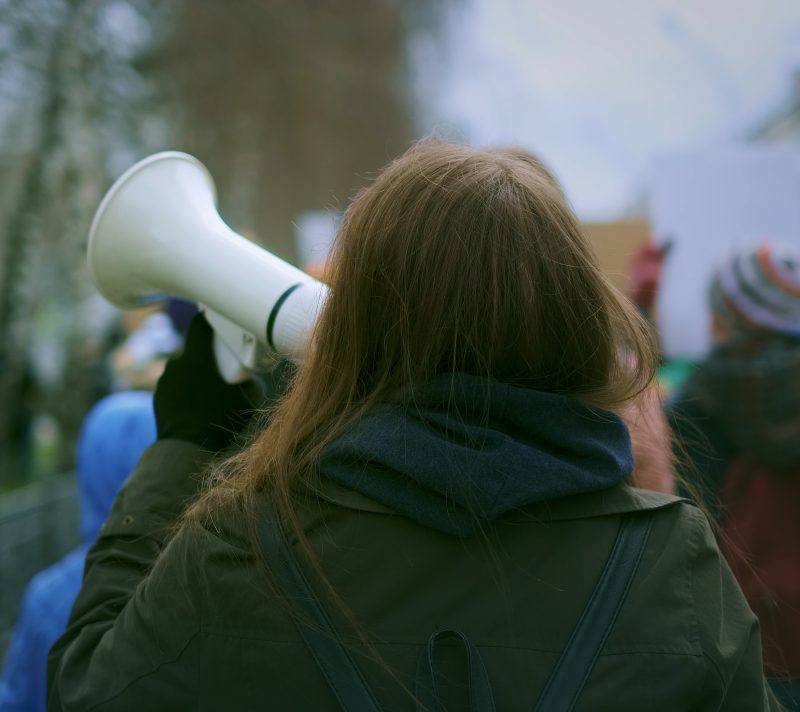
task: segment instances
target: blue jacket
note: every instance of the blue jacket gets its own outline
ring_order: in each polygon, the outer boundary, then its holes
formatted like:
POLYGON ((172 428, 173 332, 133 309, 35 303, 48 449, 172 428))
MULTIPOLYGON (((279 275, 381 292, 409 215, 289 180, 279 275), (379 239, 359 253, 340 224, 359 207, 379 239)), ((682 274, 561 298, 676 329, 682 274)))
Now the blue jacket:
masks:
POLYGON ((85 557, 109 513, 116 493, 135 465, 144 449, 155 440, 156 432, 151 392, 120 392, 104 398, 93 407, 83 423, 76 450, 76 464, 80 496, 80 522, 83 544, 52 566, 36 574, 27 586, 21 605, 20 615, 11 640, 0 685, 0 712, 45 710, 45 676, 47 652, 64 630, 75 598, 81 586, 85 557))

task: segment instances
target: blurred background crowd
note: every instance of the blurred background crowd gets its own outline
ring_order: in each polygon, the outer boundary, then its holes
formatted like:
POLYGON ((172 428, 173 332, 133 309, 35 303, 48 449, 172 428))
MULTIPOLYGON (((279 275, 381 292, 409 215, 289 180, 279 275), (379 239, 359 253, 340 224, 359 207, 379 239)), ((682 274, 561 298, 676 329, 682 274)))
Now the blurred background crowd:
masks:
MULTIPOLYGON (((603 267, 658 328, 664 357, 653 407, 660 412, 639 440, 638 458, 655 458, 650 486, 673 489, 672 457, 651 444, 666 438, 667 420, 690 441, 681 424, 720 412, 715 376, 699 367, 735 327, 778 334, 796 356, 798 271, 791 255, 800 255, 800 8, 794 0, 730 3, 723 0, 586 3, 525 0, 352 0, 347 3, 277 0, 0 0, 0 560, 0 656, 5 652, 28 580, 81 543, 75 451, 90 408, 111 393, 152 390, 167 357, 180 349, 193 306, 176 299, 121 314, 94 291, 84 262, 91 217, 112 180, 136 160, 155 151, 180 148, 206 163, 218 185, 220 214, 234 229, 317 276, 323 275, 325 255, 340 214, 356 190, 414 139, 431 134, 477 145, 519 145, 534 152, 551 167, 592 240, 603 267), (765 281, 787 300, 788 328, 750 313, 747 300, 765 281), (780 244, 779 251, 753 253, 720 282, 718 267, 735 249, 780 244), (694 393, 708 407, 698 415, 682 396, 694 393)), ((746 449, 703 431, 714 453, 683 442, 684 464, 678 474, 697 483, 713 503, 721 493, 727 466, 746 449)), ((784 378, 743 395, 737 403, 784 399, 789 432, 775 451, 800 434, 800 413, 784 378)), ((784 470, 799 463, 790 459, 764 466, 784 470)))

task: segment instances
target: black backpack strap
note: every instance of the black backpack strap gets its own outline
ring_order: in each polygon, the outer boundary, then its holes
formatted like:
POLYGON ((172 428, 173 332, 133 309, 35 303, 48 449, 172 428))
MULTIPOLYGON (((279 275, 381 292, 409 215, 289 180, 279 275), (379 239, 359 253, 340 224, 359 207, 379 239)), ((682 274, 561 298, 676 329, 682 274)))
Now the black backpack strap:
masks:
POLYGON ((296 605, 308 622, 297 621, 299 632, 342 709, 348 711, 380 712, 380 707, 362 675, 337 633, 332 621, 311 587, 292 550, 283 528, 276 513, 265 508, 259 515, 259 537, 265 560, 289 599, 296 605))
POLYGON ((462 633, 454 630, 441 630, 430 636, 425 650, 419 657, 416 675, 417 712, 439 712, 443 710, 437 685, 434 655, 437 642, 449 638, 455 638, 462 644, 466 656, 468 673, 470 712, 494 712, 496 708, 487 672, 477 649, 462 633))
MULTIPOLYGON (((534 712, 567 712, 573 708, 615 623, 631 585, 647 542, 652 522, 648 512, 623 516, 617 536, 602 574, 537 702, 534 712)), ((309 624, 298 623, 299 631, 342 709, 369 712, 380 712, 380 706, 338 635, 329 615, 316 596, 296 559, 276 514, 266 510, 259 518, 259 535, 265 559, 286 593, 307 617, 309 624)), ((433 656, 436 642, 447 637, 456 637, 465 648, 469 673, 470 701, 473 712, 493 712, 495 707, 488 676, 477 650, 463 634, 451 629, 432 634, 417 666, 417 685, 418 709, 441 710, 436 687, 433 656)))
POLYGON ((633 580, 648 539, 652 522, 651 516, 646 512, 623 515, 617 536, 602 574, 536 704, 534 712, 567 712, 573 708, 617 619, 633 580))

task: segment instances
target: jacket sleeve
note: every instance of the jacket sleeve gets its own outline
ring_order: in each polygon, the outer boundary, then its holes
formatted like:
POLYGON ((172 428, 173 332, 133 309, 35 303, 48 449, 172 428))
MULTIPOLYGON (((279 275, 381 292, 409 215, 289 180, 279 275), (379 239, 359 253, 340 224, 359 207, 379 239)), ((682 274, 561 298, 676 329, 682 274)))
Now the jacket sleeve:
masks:
MULTIPOLYGON (((209 455, 193 444, 176 440, 160 440, 150 447, 116 498, 112 511, 87 559, 82 587, 74 605, 66 631, 53 647, 48 658, 48 710, 127 709, 114 701, 121 692, 157 671, 164 685, 177 666, 170 666, 200 628, 189 597, 179 589, 165 592, 166 582, 152 581, 151 570, 169 538, 170 527, 197 490, 209 455)), ((136 704, 139 709, 163 709, 163 691, 155 684, 149 688, 138 686, 136 704)))
POLYGON ((693 529, 690 543, 692 558, 692 586, 696 620, 706 668, 706 679, 703 698, 695 709, 731 712, 755 712, 761 710, 781 710, 764 678, 759 624, 719 549, 706 517, 694 507, 690 507, 693 529))

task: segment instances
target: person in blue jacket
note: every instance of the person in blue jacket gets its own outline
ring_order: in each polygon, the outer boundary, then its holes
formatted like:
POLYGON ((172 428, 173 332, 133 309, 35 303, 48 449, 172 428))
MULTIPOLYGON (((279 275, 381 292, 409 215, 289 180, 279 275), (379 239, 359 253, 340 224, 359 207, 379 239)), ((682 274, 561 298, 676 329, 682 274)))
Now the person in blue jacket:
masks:
POLYGON ((81 585, 86 554, 93 543, 110 511, 116 493, 135 466, 141 454, 156 438, 152 393, 143 391, 128 391, 113 394, 102 399, 93 407, 82 424, 76 451, 76 464, 80 496, 80 522, 82 545, 64 556, 59 562, 35 575, 26 589, 0 681, 0 712, 45 710, 45 676, 47 652, 64 630, 73 604, 81 585))

